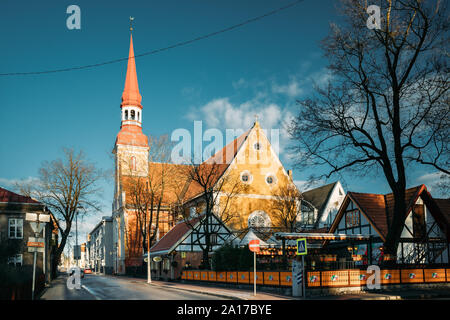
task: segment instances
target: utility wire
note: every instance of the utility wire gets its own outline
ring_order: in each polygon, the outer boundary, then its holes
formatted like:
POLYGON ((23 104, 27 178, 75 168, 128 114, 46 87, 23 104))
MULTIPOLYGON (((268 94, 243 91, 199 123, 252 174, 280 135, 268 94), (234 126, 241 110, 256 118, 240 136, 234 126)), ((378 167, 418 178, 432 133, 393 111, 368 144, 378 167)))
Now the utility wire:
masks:
MULTIPOLYGON (((252 18, 240 23, 220 30, 185 41, 179 42, 169 46, 157 49, 147 52, 133 56, 136 58, 154 54, 172 49, 178 47, 188 45, 188 44, 215 36, 243 26, 250 23, 257 21, 287 9, 296 5, 305 0, 298 0, 284 6, 271 11, 259 16, 252 18)), ((25 72, 1 73, 0 72, 0 76, 30 75, 34 75, 54 73, 85 69, 92 68, 115 63, 128 60, 128 57, 127 57, 94 64, 50 70, 41 71, 25 72)))

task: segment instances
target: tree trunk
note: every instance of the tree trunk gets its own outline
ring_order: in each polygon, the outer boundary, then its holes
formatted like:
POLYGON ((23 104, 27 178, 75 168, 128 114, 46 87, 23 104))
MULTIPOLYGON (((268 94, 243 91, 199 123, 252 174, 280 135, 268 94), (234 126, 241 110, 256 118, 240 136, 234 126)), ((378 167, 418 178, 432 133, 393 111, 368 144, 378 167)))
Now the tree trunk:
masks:
POLYGON ((388 232, 384 246, 384 253, 396 256, 400 237, 403 229, 406 218, 405 190, 404 188, 399 188, 393 192, 395 204, 394 202, 394 211, 392 221, 388 221, 388 232))

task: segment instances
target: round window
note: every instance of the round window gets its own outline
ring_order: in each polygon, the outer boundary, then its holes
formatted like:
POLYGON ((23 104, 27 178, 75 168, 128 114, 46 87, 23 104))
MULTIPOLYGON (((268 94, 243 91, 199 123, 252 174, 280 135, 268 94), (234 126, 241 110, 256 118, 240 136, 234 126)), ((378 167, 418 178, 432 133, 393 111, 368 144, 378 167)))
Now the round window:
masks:
POLYGON ((268 174, 268 176, 267 174, 265 180, 268 185, 272 185, 276 183, 277 181, 276 177, 272 174, 268 174))
POLYGON ((240 177, 241 181, 245 183, 250 184, 252 181, 252 176, 249 171, 245 170, 246 171, 241 172, 240 177))

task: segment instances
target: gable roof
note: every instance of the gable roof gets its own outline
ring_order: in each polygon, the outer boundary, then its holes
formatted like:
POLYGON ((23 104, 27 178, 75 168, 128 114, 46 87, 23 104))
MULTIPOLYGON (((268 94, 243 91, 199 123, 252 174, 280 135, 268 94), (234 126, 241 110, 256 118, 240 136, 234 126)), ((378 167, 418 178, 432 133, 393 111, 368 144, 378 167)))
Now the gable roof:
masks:
POLYGON ((189 223, 185 221, 180 222, 167 232, 155 245, 150 248, 150 255, 153 253, 158 253, 162 252, 163 253, 170 252, 192 232, 191 225, 195 227, 199 222, 199 218, 196 218, 189 221, 189 223))
MULTIPOLYGON (((249 135, 252 130, 255 126, 254 124, 253 127, 245 132, 241 135, 232 141, 214 155, 199 165, 199 170, 203 170, 207 173, 209 169, 216 171, 211 173, 215 174, 211 181, 211 185, 214 185, 222 176, 228 168, 234 159, 249 135)), ((194 181, 190 181, 185 195, 185 200, 193 199, 197 197, 203 193, 203 188, 199 184, 194 181)))
MULTIPOLYGON (((330 229, 331 234, 335 231, 350 200, 353 201, 356 206, 360 209, 362 213, 384 241, 388 233, 388 226, 392 221, 394 213, 394 198, 392 193, 386 194, 387 195, 366 193, 348 192, 330 229)), ((438 207, 436 201, 431 196, 427 190, 425 185, 422 185, 411 188, 405 190, 405 194, 406 216, 408 216, 420 195, 431 211, 431 212, 440 225, 443 230, 448 233, 450 220, 445 221, 443 218, 443 214, 437 209, 438 207)))
MULTIPOLYGON (((188 221, 182 221, 178 223, 163 236, 155 245, 150 248, 150 255, 163 254, 167 254, 171 252, 177 248, 179 244, 181 244, 199 225, 201 220, 206 219, 206 215, 202 215, 192 219, 188 221)), ((210 217, 214 219, 221 224, 221 226, 231 234, 232 232, 216 215, 212 214, 210 217)))
POLYGON ((35 200, 30 197, 21 195, 0 187, 0 202, 4 202, 9 203, 9 202, 14 203, 20 203, 37 204, 41 204, 41 203, 35 200))
POLYGON ((314 206, 319 212, 320 213, 324 210, 327 203, 335 186, 338 182, 337 181, 333 183, 332 183, 313 189, 303 192, 303 198, 314 206))

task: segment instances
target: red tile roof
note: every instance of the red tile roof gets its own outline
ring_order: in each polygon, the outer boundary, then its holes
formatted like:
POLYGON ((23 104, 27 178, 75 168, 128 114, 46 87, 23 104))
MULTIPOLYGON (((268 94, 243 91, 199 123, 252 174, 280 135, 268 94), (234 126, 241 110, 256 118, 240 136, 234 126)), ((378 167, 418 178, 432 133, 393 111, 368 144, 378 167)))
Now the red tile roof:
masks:
MULTIPOLYGON (((377 230, 381 237, 385 239, 388 233, 388 221, 391 222, 394 214, 394 198, 392 193, 386 195, 365 193, 349 192, 348 193, 342 205, 330 231, 331 232, 335 231, 344 211, 347 206, 349 201, 353 201, 361 210, 375 229, 377 230)), ((406 216, 410 213, 419 196, 422 196, 423 200, 426 201, 436 219, 440 222, 443 229, 448 231, 448 226, 450 223, 450 218, 447 218, 447 221, 443 221, 440 213, 435 210, 439 202, 433 199, 427 190, 425 185, 422 185, 405 190, 405 204, 407 209, 406 216)), ((444 208, 447 204, 450 208, 450 204, 441 202, 444 208)), ((445 212, 441 212, 444 216, 445 212)), ((447 212, 447 217, 449 217, 447 212)))
POLYGON ((182 240, 185 235, 192 230, 191 226, 195 226, 198 222, 200 218, 195 218, 188 223, 184 221, 180 222, 176 225, 157 242, 150 250, 151 253, 163 252, 172 249, 178 242, 182 240))
MULTIPOLYGON (((212 186, 220 179, 231 163, 244 143, 253 127, 247 131, 240 136, 235 139, 214 155, 207 160, 200 164, 200 169, 207 175, 213 174, 213 178, 209 181, 212 186)), ((186 192, 185 197, 185 201, 196 197, 203 193, 203 188, 196 181, 191 181, 186 192)))
POLYGON ((28 203, 39 204, 41 203, 29 197, 17 194, 13 192, 6 189, 0 187, 0 202, 5 202, 24 203, 28 203))
MULTIPOLYGON (((384 239, 388 233, 388 218, 390 223, 393 217, 394 209, 394 198, 392 193, 384 195, 376 194, 363 193, 349 192, 348 195, 358 206, 361 209, 372 224, 379 232, 384 239)), ((405 190, 405 203, 407 210, 406 215, 408 215, 421 192, 427 188, 423 185, 422 185, 405 190)))

